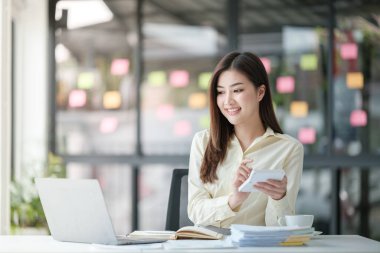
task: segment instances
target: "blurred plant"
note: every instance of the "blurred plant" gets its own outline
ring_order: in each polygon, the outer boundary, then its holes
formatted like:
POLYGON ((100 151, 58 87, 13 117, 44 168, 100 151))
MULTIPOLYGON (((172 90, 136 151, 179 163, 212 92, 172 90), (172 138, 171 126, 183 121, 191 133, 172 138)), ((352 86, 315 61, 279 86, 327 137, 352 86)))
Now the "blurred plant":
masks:
POLYGON ((47 223, 34 182, 34 177, 65 177, 66 171, 62 158, 49 152, 47 166, 41 165, 28 166, 28 170, 23 171, 25 175, 19 180, 11 182, 11 230, 13 234, 18 228, 34 227, 37 228, 47 228, 47 223))

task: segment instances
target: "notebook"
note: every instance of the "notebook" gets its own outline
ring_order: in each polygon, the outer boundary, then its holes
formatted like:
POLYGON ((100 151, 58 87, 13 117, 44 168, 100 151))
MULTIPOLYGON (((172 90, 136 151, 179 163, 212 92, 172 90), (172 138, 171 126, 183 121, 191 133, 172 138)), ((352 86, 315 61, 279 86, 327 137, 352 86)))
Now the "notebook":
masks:
POLYGON ((147 238, 141 239, 130 239, 125 236, 117 236, 114 231, 113 225, 106 206, 100 186, 97 180, 93 179, 68 179, 46 178, 36 178, 35 182, 51 234, 54 239, 60 241, 101 244, 120 245, 136 244, 155 243, 164 242, 165 240, 147 238))

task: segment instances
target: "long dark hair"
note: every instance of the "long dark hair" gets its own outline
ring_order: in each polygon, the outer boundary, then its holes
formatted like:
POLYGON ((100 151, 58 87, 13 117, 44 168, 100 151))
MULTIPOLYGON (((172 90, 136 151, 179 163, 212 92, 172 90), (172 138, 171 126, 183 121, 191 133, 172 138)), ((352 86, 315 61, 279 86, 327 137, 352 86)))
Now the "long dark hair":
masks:
POLYGON ((227 147, 234 132, 234 126, 226 119, 217 106, 217 86, 220 75, 227 70, 235 70, 246 76, 254 85, 256 89, 262 85, 265 85, 265 94, 259 105, 259 115, 262 123, 265 129, 269 126, 275 133, 283 133, 283 132, 276 118, 273 107, 269 83, 267 73, 261 60, 254 54, 247 52, 240 53, 238 52, 231 52, 222 58, 217 65, 213 73, 211 81, 209 93, 210 105, 210 116, 211 120, 210 125, 210 138, 207 145, 200 169, 200 177, 203 183, 211 183, 218 179, 216 174, 218 164, 224 160, 226 155, 227 147))

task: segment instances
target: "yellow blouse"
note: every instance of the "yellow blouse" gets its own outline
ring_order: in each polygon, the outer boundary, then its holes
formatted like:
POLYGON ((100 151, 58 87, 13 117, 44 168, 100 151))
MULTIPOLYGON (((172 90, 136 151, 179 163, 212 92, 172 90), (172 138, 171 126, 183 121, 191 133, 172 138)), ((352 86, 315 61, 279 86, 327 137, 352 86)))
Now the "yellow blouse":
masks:
POLYGON ((200 167, 210 134, 208 129, 196 133, 193 139, 190 156, 189 166, 188 211, 189 218, 196 224, 203 225, 213 225, 219 227, 228 227, 232 224, 265 225, 269 226, 278 225, 277 221, 279 217, 289 214, 295 214, 295 203, 299 189, 303 166, 303 147, 301 143, 289 135, 274 133, 271 128, 267 128, 263 136, 256 138, 250 146, 243 152, 236 136, 233 137, 227 151, 226 157, 223 163, 219 164, 217 171, 218 180, 212 183, 203 184, 200 178, 200 167), (253 159, 251 166, 255 170, 264 169, 283 169, 287 177, 287 194, 280 200, 274 200, 263 193, 259 192, 252 192, 236 212, 231 209, 228 204, 229 195, 233 193, 233 188, 232 184, 236 171, 243 159, 253 159))

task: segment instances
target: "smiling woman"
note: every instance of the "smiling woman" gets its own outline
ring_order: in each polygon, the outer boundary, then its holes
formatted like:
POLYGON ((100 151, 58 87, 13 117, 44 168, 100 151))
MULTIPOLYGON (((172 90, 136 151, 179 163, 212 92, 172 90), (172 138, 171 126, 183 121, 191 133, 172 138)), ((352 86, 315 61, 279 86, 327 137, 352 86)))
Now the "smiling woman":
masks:
POLYGON ((283 133, 277 121, 272 104, 270 88, 265 68, 260 59, 255 54, 234 52, 225 56, 216 67, 210 84, 210 113, 211 123, 210 130, 205 130, 197 133, 193 140, 190 157, 189 172, 189 198, 188 211, 190 219, 196 224, 228 227, 232 224, 267 225, 277 225, 278 218, 287 214, 295 214, 295 203, 299 188, 303 165, 303 147, 297 140, 283 133), (257 183, 253 186, 260 192, 256 193, 239 192, 238 188, 249 176, 252 169, 257 170, 267 169, 271 170, 280 169, 284 170, 286 175, 282 180, 273 180, 257 183))

